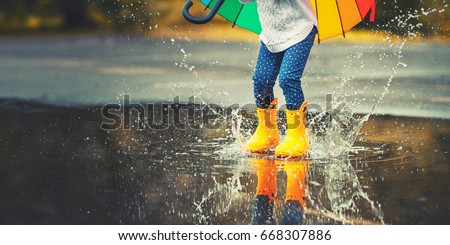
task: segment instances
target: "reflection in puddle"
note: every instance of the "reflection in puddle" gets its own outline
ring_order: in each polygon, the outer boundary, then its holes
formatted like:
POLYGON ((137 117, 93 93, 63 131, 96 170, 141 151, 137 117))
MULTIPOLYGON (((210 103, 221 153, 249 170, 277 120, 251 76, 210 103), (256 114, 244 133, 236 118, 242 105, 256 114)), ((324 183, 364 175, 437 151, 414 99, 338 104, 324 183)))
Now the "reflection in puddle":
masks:
POLYGON ((292 223, 317 224, 448 224, 449 190, 448 139, 450 135, 450 120, 393 117, 373 115, 364 123, 348 155, 341 157, 312 159, 302 162, 252 158, 243 155, 229 128, 223 126, 213 130, 176 130, 172 128, 164 130, 119 130, 108 132, 100 129, 101 115, 98 108, 55 107, 15 101, 2 101, 1 110, 4 116, 0 120, 1 150, 2 162, 0 166, 0 194, 5 201, 0 203, 0 223, 5 224, 248 224, 266 222, 283 223, 283 216, 292 223), (258 194, 268 193, 268 202, 256 201, 258 194), (272 207, 270 196, 273 196, 273 211, 266 211, 272 207), (289 199, 300 204, 287 205, 289 199))
POLYGON ((255 196, 252 208, 252 224, 258 225, 263 224, 276 224, 274 214, 274 206, 275 202, 281 203, 283 207, 281 216, 278 223, 284 225, 299 225, 303 223, 304 211, 306 207, 307 192, 307 174, 309 167, 309 162, 303 160, 295 162, 279 160, 273 160, 261 158, 252 158, 248 160, 250 164, 254 165, 258 180, 255 196), (281 199, 277 190, 277 177, 278 173, 277 169, 281 171, 285 174, 284 197, 285 198, 281 199))

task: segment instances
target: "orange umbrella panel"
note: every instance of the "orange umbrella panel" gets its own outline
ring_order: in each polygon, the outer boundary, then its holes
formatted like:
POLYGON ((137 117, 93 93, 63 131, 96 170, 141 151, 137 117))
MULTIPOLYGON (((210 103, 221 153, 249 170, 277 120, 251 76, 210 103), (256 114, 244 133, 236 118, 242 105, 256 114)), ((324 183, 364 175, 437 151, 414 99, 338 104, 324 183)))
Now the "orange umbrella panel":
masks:
POLYGON ((375 7, 375 0, 311 0, 311 3, 315 11, 317 17, 319 33, 317 37, 318 41, 341 35, 345 36, 345 33, 350 30, 364 19, 370 10, 371 12, 371 21, 374 21, 375 7))

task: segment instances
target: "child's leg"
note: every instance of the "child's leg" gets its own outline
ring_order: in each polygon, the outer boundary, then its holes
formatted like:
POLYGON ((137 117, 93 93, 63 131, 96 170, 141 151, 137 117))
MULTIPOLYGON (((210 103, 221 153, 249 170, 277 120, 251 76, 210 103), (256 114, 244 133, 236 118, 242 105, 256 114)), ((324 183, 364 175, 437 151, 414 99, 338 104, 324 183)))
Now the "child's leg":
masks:
POLYGON ((271 53, 263 43, 261 43, 261 47, 259 53, 253 78, 254 84, 254 95, 256 106, 259 108, 268 108, 268 107, 274 98, 273 88, 277 78, 283 57, 283 53, 271 53))
POLYGON ((301 86, 301 78, 306 65, 307 60, 311 49, 313 45, 316 32, 315 27, 311 32, 307 38, 286 50, 283 59, 280 70, 279 83, 285 97, 286 102, 288 110, 298 110, 304 101, 304 95, 301 86))

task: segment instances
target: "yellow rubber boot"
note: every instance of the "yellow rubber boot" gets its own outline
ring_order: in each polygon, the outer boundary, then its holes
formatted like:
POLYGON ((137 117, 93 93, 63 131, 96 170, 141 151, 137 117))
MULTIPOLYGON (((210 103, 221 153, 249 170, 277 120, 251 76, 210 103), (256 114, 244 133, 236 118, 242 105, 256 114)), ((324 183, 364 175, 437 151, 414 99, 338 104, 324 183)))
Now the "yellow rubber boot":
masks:
POLYGON ((277 110, 278 100, 279 99, 275 98, 267 109, 262 109, 258 108, 257 111, 258 121, 258 125, 253 135, 246 144, 247 148, 250 152, 264 152, 274 148, 279 144, 279 135, 277 123, 277 110))
POLYGON ((277 171, 276 166, 273 160, 261 159, 254 159, 257 163, 257 170, 258 182, 256 190, 256 196, 267 196, 271 202, 275 202, 277 192, 276 183, 277 171))
POLYGON ((308 141, 308 137, 306 129, 306 112, 307 102, 303 102, 299 109, 300 110, 286 110, 287 132, 286 137, 283 142, 276 147, 275 152, 276 157, 304 157, 308 155, 309 144, 308 141))
POLYGON ((276 198, 276 194, 277 190, 276 187, 277 168, 275 164, 274 160, 260 159, 256 158, 251 160, 252 163, 256 163, 256 172, 258 177, 258 181, 256 190, 256 194, 255 198, 253 202, 251 223, 255 225, 274 225, 275 223, 273 216, 274 216, 274 205, 276 198))
POLYGON ((303 161, 298 162, 293 162, 285 165, 284 170, 287 176, 286 197, 286 201, 299 201, 302 208, 306 208, 306 203, 307 193, 306 195, 307 187, 307 175, 309 167, 309 162, 303 161))

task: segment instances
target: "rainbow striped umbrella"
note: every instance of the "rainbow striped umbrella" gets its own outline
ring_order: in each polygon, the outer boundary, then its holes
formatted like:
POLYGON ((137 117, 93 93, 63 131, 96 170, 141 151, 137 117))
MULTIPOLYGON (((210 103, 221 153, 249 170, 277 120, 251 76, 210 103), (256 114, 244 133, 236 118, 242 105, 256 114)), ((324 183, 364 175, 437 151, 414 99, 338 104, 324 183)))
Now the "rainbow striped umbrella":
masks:
MULTIPOLYGON (((318 28, 319 32, 317 36, 318 41, 341 35, 345 36, 345 33, 350 30, 359 23, 371 12, 370 20, 374 22, 376 1, 374 0, 310 0, 316 14, 318 23, 318 28)), ((200 17, 195 17, 190 14, 189 10, 193 5, 192 0, 188 0, 183 9, 183 16, 189 21, 196 24, 202 24, 211 21, 216 14, 218 14, 233 24, 249 30, 258 34, 262 31, 258 16, 256 2, 249 4, 241 4, 239 0, 200 0, 204 5, 212 10, 206 16, 200 17)))

